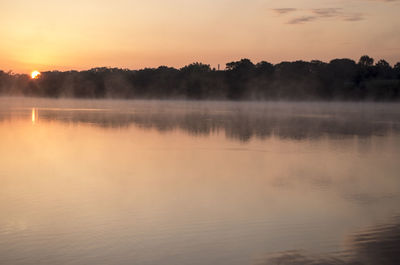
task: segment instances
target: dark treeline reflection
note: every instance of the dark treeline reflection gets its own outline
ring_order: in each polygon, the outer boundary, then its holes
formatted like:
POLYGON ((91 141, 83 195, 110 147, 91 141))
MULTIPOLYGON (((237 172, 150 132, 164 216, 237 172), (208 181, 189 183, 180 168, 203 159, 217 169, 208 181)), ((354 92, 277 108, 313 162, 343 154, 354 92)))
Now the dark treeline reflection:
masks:
MULTIPOLYGON (((255 138, 261 139, 273 136, 281 138, 299 139, 328 137, 334 138, 355 137, 369 137, 375 135, 384 135, 400 132, 400 113, 398 104, 383 105, 379 104, 366 104, 354 105, 350 103, 341 104, 337 103, 322 104, 318 103, 271 103, 267 104, 255 103, 234 103, 230 104, 218 103, 204 103, 189 107, 181 102, 172 102, 159 106, 156 102, 130 108, 114 109, 72 109, 66 108, 62 109, 42 108, 36 109, 37 121, 54 120, 69 123, 81 123, 108 128, 119 128, 133 125, 145 129, 155 129, 162 132, 170 131, 178 129, 192 135, 206 136, 213 133, 222 132, 229 138, 245 141, 255 138)), ((20 110, 20 115, 31 116, 30 110, 20 110)), ((0 113, 2 119, 10 119, 10 114, 6 112, 0 113)))
POLYGON ((400 243, 400 218, 397 217, 393 223, 373 227, 365 231, 352 236, 350 240, 350 247, 345 251, 335 255, 318 256, 309 254, 303 251, 289 251, 272 254, 269 256, 264 264, 268 265, 272 264, 287 265, 338 265, 342 264, 357 265, 396 265, 400 264, 400 253, 399 249, 400 243))
POLYGON ((316 60, 309 62, 304 61, 284 62, 274 65, 264 61, 255 64, 248 59, 227 63, 225 70, 220 71, 212 68, 208 65, 200 63, 194 63, 179 69, 163 66, 138 70, 133 70, 113 68, 96 68, 85 71, 72 71, 62 72, 58 71, 44 72, 37 79, 33 80, 27 75, 13 74, 9 72, 0 71, 0 94, 7 95, 21 95, 47 97, 104 98, 177 99, 221 99, 244 100, 274 100, 278 99, 291 100, 398 100, 400 96, 400 62, 392 66, 383 59, 374 64, 374 59, 363 55, 358 62, 348 59, 334 59, 328 63, 316 60))

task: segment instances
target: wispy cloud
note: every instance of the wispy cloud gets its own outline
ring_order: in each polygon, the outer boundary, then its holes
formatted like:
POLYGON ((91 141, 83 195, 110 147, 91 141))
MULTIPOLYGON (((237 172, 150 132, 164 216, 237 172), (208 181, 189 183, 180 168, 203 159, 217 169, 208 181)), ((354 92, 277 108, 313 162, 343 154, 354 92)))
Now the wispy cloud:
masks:
POLYGON ((288 20, 288 24, 303 24, 303 23, 312 21, 318 18, 317 16, 301 16, 303 17, 298 17, 293 19, 289 21, 288 20))
MULTIPOLYGON (((318 8, 308 9, 286 8, 275 8, 274 11, 281 15, 289 13, 295 13, 298 11, 302 11, 303 15, 301 16, 297 16, 291 19, 286 23, 291 24, 303 24, 307 22, 311 22, 319 19, 323 19, 328 18, 351 22, 359 21, 364 19, 364 15, 361 13, 354 13, 346 12, 341 8, 318 8)), ((398 1, 396 0, 373 0, 376 1, 398 1)))
POLYGON ((279 14, 284 14, 294 12, 298 10, 295 8, 274 8, 276 9, 271 9, 274 11, 278 13, 279 14))
POLYGON ((352 14, 346 14, 342 16, 343 20, 348 21, 357 21, 364 20, 364 15, 361 13, 354 13, 352 14))
POLYGON ((359 21, 364 19, 364 15, 361 13, 352 13, 344 12, 342 8, 319 8, 317 9, 313 9, 310 11, 320 18, 336 18, 341 19, 345 21, 359 21))
POLYGON ((320 17, 332 17, 339 16, 341 14, 342 10, 341 8, 318 8, 316 9, 312 9, 311 12, 320 17))

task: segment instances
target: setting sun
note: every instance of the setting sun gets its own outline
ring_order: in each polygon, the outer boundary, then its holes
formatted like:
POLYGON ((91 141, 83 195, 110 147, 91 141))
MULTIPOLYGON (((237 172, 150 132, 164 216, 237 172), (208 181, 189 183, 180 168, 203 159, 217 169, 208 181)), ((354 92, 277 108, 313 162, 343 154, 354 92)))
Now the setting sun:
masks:
POLYGON ((40 72, 36 70, 31 73, 31 78, 34 79, 38 78, 40 74, 40 72))

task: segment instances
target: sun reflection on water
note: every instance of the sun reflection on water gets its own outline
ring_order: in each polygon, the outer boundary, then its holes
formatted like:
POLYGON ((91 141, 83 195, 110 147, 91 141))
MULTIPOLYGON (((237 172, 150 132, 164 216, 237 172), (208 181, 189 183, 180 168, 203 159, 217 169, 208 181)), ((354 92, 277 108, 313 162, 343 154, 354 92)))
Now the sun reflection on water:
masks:
POLYGON ((38 118, 38 111, 34 108, 32 108, 32 123, 35 124, 38 118))

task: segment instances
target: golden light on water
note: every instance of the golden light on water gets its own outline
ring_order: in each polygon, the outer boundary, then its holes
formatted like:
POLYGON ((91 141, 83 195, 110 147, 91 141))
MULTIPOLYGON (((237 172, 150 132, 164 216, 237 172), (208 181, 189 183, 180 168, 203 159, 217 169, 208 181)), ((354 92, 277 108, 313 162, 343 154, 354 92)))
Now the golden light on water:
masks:
POLYGON ((35 124, 37 115, 37 112, 35 108, 32 108, 32 123, 35 124))
POLYGON ((31 78, 34 79, 38 78, 41 73, 38 71, 36 70, 31 73, 31 78))

